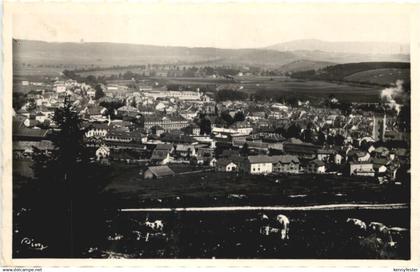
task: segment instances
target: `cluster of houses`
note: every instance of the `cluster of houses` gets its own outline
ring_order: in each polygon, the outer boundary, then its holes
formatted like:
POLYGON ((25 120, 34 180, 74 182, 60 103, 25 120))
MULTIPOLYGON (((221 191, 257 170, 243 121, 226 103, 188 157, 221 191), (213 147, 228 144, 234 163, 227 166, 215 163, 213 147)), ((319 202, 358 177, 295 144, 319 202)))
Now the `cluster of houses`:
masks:
POLYGON ((149 85, 134 90, 122 89, 117 85, 105 86, 105 97, 98 98, 91 86, 70 80, 65 82, 57 81, 51 90, 43 90, 37 93, 28 95, 28 102, 15 113, 13 127, 13 146, 15 157, 21 158, 30 156, 32 147, 47 151, 53 148, 48 134, 55 128, 52 116, 55 109, 62 106, 65 99, 70 99, 82 118, 86 145, 93 150, 97 160, 106 163, 114 161, 139 162, 147 163, 151 167, 144 172, 145 177, 159 177, 174 173, 170 168, 171 164, 190 164, 197 168, 210 168, 220 172, 234 172, 255 175, 288 174, 338 174, 376 177, 380 180, 394 180, 401 165, 410 166, 409 149, 398 147, 388 148, 383 144, 392 130, 392 119, 374 115, 368 112, 357 112, 347 116, 335 109, 312 107, 309 102, 302 102, 296 107, 287 106, 281 103, 261 103, 250 101, 225 101, 217 103, 209 96, 198 91, 175 91, 149 85), (124 104, 115 109, 113 114, 100 103, 116 101, 121 99, 124 104), (209 130, 202 129, 203 116, 210 125, 209 130), (221 117, 222 112, 234 121, 229 123, 221 117), (241 120, 235 120, 239 112, 241 116, 241 120), (340 141, 334 140, 338 135, 342 137, 340 141))
POLYGON ((338 147, 327 149, 304 143, 294 143, 286 141, 284 145, 283 155, 254 155, 243 157, 236 155, 224 157, 216 162, 216 171, 229 172, 243 172, 253 174, 300 174, 304 173, 309 174, 344 174, 350 176, 363 176, 378 177, 379 180, 392 180, 396 178, 396 173, 401 164, 407 164, 409 159, 408 149, 402 148, 389 149, 385 147, 379 147, 375 148, 372 141, 368 151, 364 151, 350 146, 343 148, 338 147))

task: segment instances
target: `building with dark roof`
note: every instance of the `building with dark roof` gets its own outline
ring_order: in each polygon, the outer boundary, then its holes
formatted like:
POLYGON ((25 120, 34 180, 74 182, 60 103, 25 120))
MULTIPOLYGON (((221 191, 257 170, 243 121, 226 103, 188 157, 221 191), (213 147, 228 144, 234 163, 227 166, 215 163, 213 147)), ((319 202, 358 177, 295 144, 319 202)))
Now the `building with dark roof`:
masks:
POLYGON ((278 155, 276 156, 272 156, 273 166, 273 173, 291 173, 295 174, 299 173, 300 163, 300 162, 297 156, 291 155, 278 155))
POLYGON ((173 146, 169 144, 157 144, 151 155, 150 159, 151 161, 156 163, 165 164, 169 162, 170 158, 170 154, 173 150, 173 146))
POLYGON ((111 130, 105 135, 105 140, 109 142, 125 142, 123 143, 136 142, 141 143, 142 141, 142 135, 140 132, 136 131, 132 131, 126 132, 128 131, 121 131, 111 130))
POLYGON ((309 174, 321 174, 326 172, 326 167, 324 162, 320 160, 316 159, 309 161, 307 165, 306 166, 305 172, 309 174))
POLYGON ((50 130, 40 129, 31 129, 23 127, 14 127, 13 130, 13 140, 15 141, 19 140, 34 141, 38 141, 45 140, 47 139, 50 132, 50 130))
POLYGON ((187 120, 180 116, 176 115, 174 116, 169 116, 171 117, 165 116, 160 117, 156 116, 145 116, 144 127, 144 128, 149 129, 152 127, 157 125, 161 127, 166 131, 175 130, 179 130, 188 126, 189 124, 188 120, 187 120))
POLYGON ((296 143, 284 142, 283 145, 283 149, 285 153, 289 154, 296 155, 302 158, 311 158, 315 156, 320 148, 320 146, 315 145, 308 143, 296 143))
POLYGON ((216 161, 216 171, 221 172, 237 172, 239 169, 239 164, 234 162, 234 160, 226 158, 222 158, 216 161))
POLYGON ((124 106, 123 106, 117 109, 117 114, 121 116, 136 117, 140 114, 139 110, 137 108, 130 106, 126 106, 128 105, 124 106))
POLYGON ((271 156, 263 155, 258 155, 254 156, 248 156, 247 162, 246 164, 247 166, 245 170, 251 174, 267 174, 272 173, 273 167, 273 160, 271 156))
POLYGON ((163 166, 150 166, 144 173, 144 178, 147 179, 157 179, 170 176, 174 176, 175 174, 175 172, 167 166, 165 165, 161 165, 163 166))

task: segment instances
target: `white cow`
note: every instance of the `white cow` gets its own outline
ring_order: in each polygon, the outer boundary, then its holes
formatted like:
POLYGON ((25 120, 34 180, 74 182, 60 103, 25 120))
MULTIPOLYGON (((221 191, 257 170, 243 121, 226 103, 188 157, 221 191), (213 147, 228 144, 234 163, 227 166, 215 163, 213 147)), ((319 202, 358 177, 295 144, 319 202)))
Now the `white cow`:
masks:
POLYGON ((394 243, 392 236, 388 227, 382 223, 378 222, 370 222, 368 226, 369 231, 376 234, 378 238, 379 238, 383 241, 387 242, 390 246, 394 246, 395 245, 395 241, 394 243))
POLYGON ((346 222, 352 225, 361 230, 366 231, 367 229, 366 223, 359 219, 355 218, 348 218, 346 222))
POLYGON ((276 217, 276 221, 279 223, 280 227, 281 238, 282 240, 289 239, 289 226, 290 222, 286 215, 282 215, 284 214, 280 214, 276 217))
POLYGON ((163 224, 162 220, 157 220, 153 223, 155 223, 155 226, 157 230, 163 230, 163 224))
POLYGON ((163 230, 163 224, 162 220, 155 220, 154 222, 148 221, 145 222, 145 226, 146 226, 154 230, 161 230, 159 231, 163 230))
POLYGON ((371 222, 369 225, 369 229, 373 232, 380 238, 384 241, 386 241, 391 247, 396 246, 397 242, 401 241, 408 232, 408 229, 399 227, 388 227, 382 223, 378 222, 371 222))
POLYGON ((370 222, 368 226, 368 229, 372 232, 380 232, 386 228, 387 228, 383 223, 377 222, 370 222))

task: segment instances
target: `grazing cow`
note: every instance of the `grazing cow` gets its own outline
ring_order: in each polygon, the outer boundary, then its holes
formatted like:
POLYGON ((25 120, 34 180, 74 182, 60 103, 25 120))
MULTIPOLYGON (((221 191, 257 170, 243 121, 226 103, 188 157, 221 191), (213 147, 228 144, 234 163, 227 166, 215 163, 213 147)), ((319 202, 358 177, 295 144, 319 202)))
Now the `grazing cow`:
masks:
POLYGON ((153 223, 155 223, 155 226, 156 230, 163 230, 163 224, 162 220, 157 220, 153 223))
POLYGON ((350 224, 356 228, 362 231, 366 231, 367 229, 366 223, 359 219, 353 218, 348 218, 346 222, 350 224))
POLYGON ((370 222, 368 226, 368 228, 371 233, 375 233, 379 239, 380 238, 383 241, 388 243, 392 246, 396 245, 395 244, 393 240, 390 232, 388 227, 382 223, 378 222, 370 222))
POLYGON ((154 230, 161 230, 159 231, 163 230, 163 222, 160 220, 156 220, 153 222, 147 221, 145 222, 145 226, 146 226, 154 230))
POLYGON ((154 222, 152 222, 146 221, 145 224, 145 226, 150 227, 148 228, 154 229, 155 227, 155 226, 154 222))
POLYGON ((393 235, 393 233, 397 233, 395 230, 401 229, 399 228, 393 228, 394 230, 392 230, 383 224, 378 222, 370 222, 369 225, 369 230, 374 233, 383 241, 387 243, 392 247, 396 245, 397 244, 394 240, 393 235))
POLYGON ((284 215, 283 214, 279 214, 276 218, 276 220, 280 226, 281 240, 289 239, 289 226, 290 222, 288 218, 284 215))
POLYGON ((388 228, 385 225, 379 222, 370 222, 368 226, 368 229, 372 232, 379 232, 377 231, 381 232, 384 228, 388 228))

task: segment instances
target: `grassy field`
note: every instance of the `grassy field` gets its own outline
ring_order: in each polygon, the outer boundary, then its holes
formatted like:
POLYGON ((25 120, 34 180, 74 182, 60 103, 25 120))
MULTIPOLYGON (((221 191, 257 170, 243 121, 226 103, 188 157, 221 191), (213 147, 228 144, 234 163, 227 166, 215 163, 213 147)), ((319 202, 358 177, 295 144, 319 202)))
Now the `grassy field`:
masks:
MULTIPOLYGON (((409 189, 401 186, 381 184, 371 178, 362 178, 328 175, 309 175, 265 176, 243 175, 213 172, 186 173, 160 179, 144 179, 140 172, 140 166, 113 163, 110 170, 108 184, 105 190, 112 200, 112 208, 171 207, 206 206, 275 205, 299 205, 349 203, 408 203, 410 199, 409 189)), ((15 160, 13 166, 13 179, 15 192, 32 178, 31 160, 15 160)), ((188 165, 184 166, 177 165, 171 167, 178 173, 200 170, 188 165)))
MULTIPOLYGON (((258 211, 208 212, 110 212, 103 223, 103 229, 98 240, 87 243, 77 250, 75 257, 81 258, 215 258, 308 259, 410 259, 410 238, 408 234, 396 240, 397 244, 391 247, 374 233, 368 232, 358 232, 345 223, 348 217, 358 218, 367 223, 374 221, 381 222, 390 227, 402 227, 410 229, 410 209, 401 210, 367 210, 333 211, 286 211, 264 212, 271 220, 270 224, 274 224, 275 217, 280 213, 286 215, 290 221, 289 240, 281 240, 278 235, 264 236, 259 233, 260 215, 258 211), (163 220, 164 227, 162 231, 153 231, 143 225, 146 220, 163 220), (117 234, 121 237, 117 240, 107 239, 117 234), (149 239, 144 239, 149 232, 149 239)), ((43 252, 27 250, 20 242, 26 233, 30 233, 33 227, 30 220, 37 217, 31 213, 27 213, 18 217, 20 224, 14 226, 20 231, 13 235, 14 244, 13 253, 14 258, 28 258, 69 257, 55 253, 61 244, 48 243, 49 247, 43 252)))
POLYGON ((409 202, 409 192, 405 189, 388 185, 381 185, 372 179, 325 175, 313 176, 304 175, 286 176, 256 176, 209 172, 179 175, 172 177, 153 180, 145 180, 139 173, 139 168, 134 166, 118 166, 119 171, 113 171, 111 178, 111 183, 107 186, 106 190, 116 196, 119 207, 175 207, 198 206, 247 205, 292 205, 360 202, 375 203, 409 202))
MULTIPOLYGON (((330 94, 334 94, 340 101, 355 102, 378 102, 380 92, 383 87, 375 86, 362 85, 354 83, 336 83, 323 81, 299 80, 281 76, 271 77, 265 77, 249 76, 247 77, 236 77, 234 81, 222 78, 181 78, 159 77, 144 78, 155 82, 159 82, 159 86, 172 85, 170 84, 187 86, 193 89, 200 88, 200 89, 215 92, 217 87, 222 88, 224 84, 228 88, 233 87, 250 94, 261 93, 267 94, 271 97, 297 96, 300 99, 308 99, 315 101, 328 97, 330 94)), ((50 78, 59 75, 60 69, 43 67, 16 69, 14 76, 14 91, 19 91, 24 92, 34 88, 30 86, 25 88, 20 85, 22 80, 31 80, 40 81, 49 76, 50 78)), ((84 75, 105 75, 124 73, 125 69, 116 69, 118 70, 96 71, 81 73, 84 75)), ((358 77, 365 77, 370 75, 361 74, 358 77)), ((135 72, 135 68, 129 69, 135 72)), ((376 80, 373 76, 371 80, 376 80)), ((357 82, 357 77, 353 80, 357 82)))
POLYGON ((354 102, 378 102, 381 89, 380 87, 355 85, 344 83, 334 83, 322 81, 283 81, 274 83, 270 82, 264 83, 252 83, 244 84, 243 90, 252 93, 259 93, 257 92, 268 93, 272 97, 290 96, 293 95, 298 97, 301 99, 309 99, 315 101, 326 98, 332 94, 341 101, 354 102))
MULTIPOLYGON (((277 259, 288 258, 293 259, 322 258, 339 259, 408 259, 410 255, 409 242, 409 237, 405 237, 393 249, 378 241, 374 234, 365 233, 359 236, 347 228, 345 222, 348 217, 360 218, 366 222, 379 221, 391 226, 409 227, 409 211, 405 210, 399 211, 352 211, 330 212, 284 212, 290 220, 290 240, 284 241, 275 236, 261 236, 258 232, 260 224, 258 220, 258 212, 218 212, 196 213, 128 213, 116 215, 110 228, 110 232, 122 233, 124 237, 122 241, 112 241, 107 243, 107 249, 130 258, 270 258, 277 259), (139 222, 143 222, 147 217, 151 220, 161 219, 165 224, 165 243, 154 238, 148 243, 130 240, 130 231, 135 230, 143 231, 139 226, 139 222)), ((278 212, 267 213, 271 219, 276 217, 278 212)))
POLYGON ((377 69, 364 71, 353 74, 344 78, 345 81, 358 82, 365 82, 370 84, 387 85, 394 83, 398 80, 402 80, 406 82, 410 81, 410 69, 384 68, 386 69, 377 69))
POLYGON ((71 67, 65 67, 41 66, 33 65, 35 66, 23 67, 24 66, 17 67, 13 69, 13 74, 14 76, 33 77, 56 77, 60 76, 61 72, 66 69, 71 69, 71 67))
POLYGON ((205 88, 209 90, 215 90, 217 86, 225 84, 228 86, 233 86, 249 94, 262 93, 268 93, 272 98, 276 97, 289 96, 293 95, 303 99, 319 100, 327 97, 332 93, 340 100, 350 102, 378 102, 379 100, 382 87, 378 86, 372 86, 350 83, 337 83, 322 81, 308 81, 292 79, 287 77, 238 77, 233 81, 222 79, 200 78, 154 78, 160 85, 171 84, 176 84, 189 86, 193 88, 205 88))
MULTIPOLYGON (((410 238, 405 236, 395 247, 390 247, 385 243, 377 240, 375 234, 366 232, 359 236, 347 228, 345 222, 348 217, 358 218, 366 222, 375 221, 391 226, 410 228, 410 209, 386 210, 365 210, 361 209, 334 211, 263 211, 272 219, 279 213, 285 214, 290 220, 290 240, 284 242, 275 236, 264 237, 259 234, 258 211, 175 212, 121 212, 118 208, 216 206, 243 206, 288 205, 295 206, 318 204, 345 203, 385 203, 410 202, 410 196, 407 188, 390 185, 380 185, 372 179, 325 175, 267 176, 255 176, 208 172, 188 174, 184 172, 197 170, 190 166, 181 166, 173 167, 179 175, 156 180, 146 180, 139 174, 140 166, 120 164, 112 164, 107 176, 109 183, 105 190, 106 204, 101 204, 100 208, 103 213, 89 223, 95 225, 87 235, 85 220, 80 224, 77 232, 83 239, 76 241, 78 245, 74 257, 83 258, 277 258, 351 258, 408 259, 410 255, 410 238), (141 232, 143 239, 149 230, 141 224, 146 220, 164 220, 164 232, 153 232, 148 242, 136 238, 136 232, 141 232), (122 235, 120 240, 111 240, 106 237, 117 235, 122 235)), ((45 216, 45 211, 36 209, 14 216, 14 258, 27 258, 68 257, 61 241, 50 240, 46 234, 32 224, 45 216), (26 237, 32 237, 50 247, 45 251, 32 251, 20 243, 26 237)), ((23 185, 31 182, 30 161, 21 160, 13 164, 13 188, 16 196, 22 196, 19 192, 23 185)), ((65 214, 57 213, 62 222, 66 222, 65 214)), ((19 202, 14 202, 15 212, 19 211, 19 202)), ((74 216, 83 216, 75 212, 74 216)))

